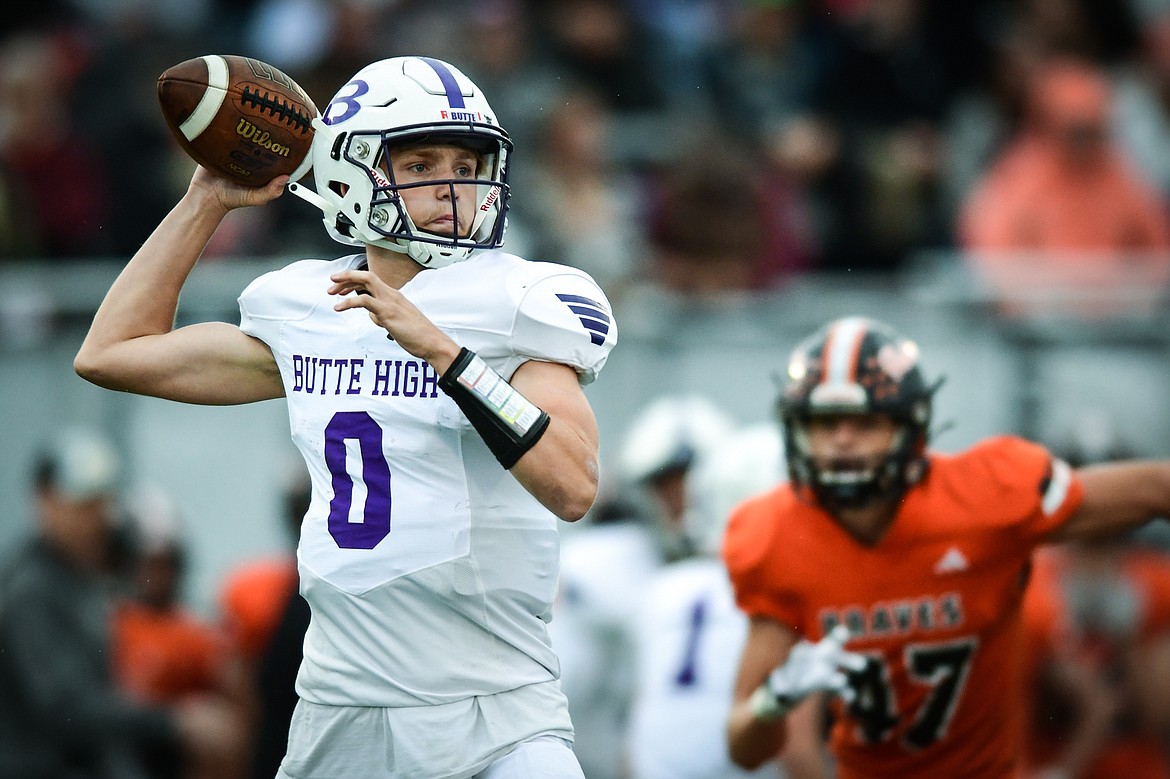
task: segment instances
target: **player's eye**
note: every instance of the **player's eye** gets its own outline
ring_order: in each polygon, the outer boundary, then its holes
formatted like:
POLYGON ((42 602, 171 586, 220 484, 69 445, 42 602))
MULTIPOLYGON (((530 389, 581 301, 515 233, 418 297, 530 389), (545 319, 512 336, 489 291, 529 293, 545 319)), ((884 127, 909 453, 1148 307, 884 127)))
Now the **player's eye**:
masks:
POLYGON ((457 166, 455 171, 458 176, 464 178, 470 178, 474 176, 474 169, 469 166, 463 165, 461 166, 457 166))

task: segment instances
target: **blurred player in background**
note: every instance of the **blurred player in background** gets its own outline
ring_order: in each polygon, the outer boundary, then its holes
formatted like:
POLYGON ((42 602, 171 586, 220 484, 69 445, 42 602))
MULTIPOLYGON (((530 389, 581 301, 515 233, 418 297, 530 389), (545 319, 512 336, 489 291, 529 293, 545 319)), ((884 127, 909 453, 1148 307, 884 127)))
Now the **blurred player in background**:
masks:
POLYGON ((655 398, 637 413, 629 430, 623 439, 619 456, 619 471, 624 482, 636 490, 641 490, 649 500, 657 520, 655 525, 666 560, 681 559, 694 553, 683 524, 687 508, 687 474, 693 463, 708 449, 715 446, 734 430, 735 420, 707 397, 695 394, 671 395, 655 398))
POLYGON ((236 779, 245 754, 243 701, 240 670, 220 632, 186 608, 183 598, 183 585, 188 563, 179 510, 172 497, 156 487, 137 487, 123 501, 133 552, 128 596, 119 599, 113 617, 113 659, 116 677, 121 688, 136 700, 166 707, 194 699, 221 710, 231 735, 215 759, 190 759, 175 748, 157 748, 141 750, 152 779, 236 779))
POLYGON ((221 707, 210 707, 202 700, 185 700, 173 706, 137 700, 117 687, 113 662, 110 616, 118 586, 112 576, 117 501, 121 468, 119 455, 109 440, 92 431, 79 429, 60 432, 37 457, 33 475, 37 524, 33 535, 0 568, 0 776, 27 779, 147 779, 141 752, 159 750, 186 755, 197 761, 213 761, 224 756, 223 746, 233 740, 232 722, 221 707))
MULTIPOLYGON (((775 777, 782 775, 775 762, 752 773, 735 767, 726 753, 725 727, 732 696, 735 670, 747 632, 747 618, 735 605, 726 569, 719 557, 726 517, 739 502, 776 484, 784 478, 783 448, 778 428, 773 422, 739 429, 699 456, 688 475, 685 531, 696 552, 694 556, 668 564, 649 582, 640 599, 636 652, 636 686, 626 747, 631 779, 733 779, 746 776, 775 777)), ((821 749, 821 739, 816 739, 812 748, 821 749)))
POLYGON ((613 495, 602 497, 584 522, 563 540, 561 554, 561 575, 549 630, 562 665, 562 686, 568 700, 576 736, 575 749, 588 779, 618 779, 625 776, 622 751, 633 681, 633 635, 639 599, 652 575, 662 566, 662 553, 649 519, 634 503, 613 495))
POLYGON ((634 681, 634 635, 641 596, 650 579, 665 561, 689 554, 682 521, 687 508, 686 483, 688 472, 698 456, 732 429, 732 421, 707 398, 697 395, 664 395, 640 409, 621 443, 617 483, 586 520, 564 539, 561 554, 560 585, 550 629, 562 666, 562 681, 577 735, 577 752, 588 779, 614 779, 625 776, 624 753, 629 707, 634 681))
POLYGON ((452 65, 422 56, 373 62, 341 87, 314 125, 314 191, 280 176, 262 188, 243 188, 197 168, 187 192, 136 254, 108 293, 74 362, 79 374, 105 387, 200 404, 232 404, 286 397, 293 437, 312 475, 312 502, 302 525, 298 554, 301 590, 313 610, 296 687, 300 696, 279 777, 301 779, 378 776, 429 777, 581 777, 571 746, 573 732, 546 626, 558 576, 558 518, 574 522, 589 510, 598 489, 598 430, 581 386, 595 379, 617 337, 607 298, 588 275, 566 266, 529 262, 502 251, 511 143, 479 89, 452 65), (205 245, 230 210, 270 202, 286 185, 321 210, 329 235, 360 250, 333 261, 304 260, 255 280, 240 297, 241 324, 205 323, 174 329, 179 292, 205 245))
MULTIPOLYGON (((1025 646, 1025 676, 1029 703, 1026 754, 1029 776, 1038 779, 1077 777, 1084 779, 1170 779, 1170 645, 1170 556, 1145 540, 1139 532, 1042 548, 1037 551, 1024 602, 1025 646)), ((1061 448, 1063 458, 1075 467, 1127 458, 1129 450, 1110 421, 1088 414, 1080 419, 1071 440, 1061 448)))
POLYGON ((1099 537, 1128 530, 1170 512, 1170 462, 1133 461, 1074 470, 1038 445, 1010 436, 993 437, 955 456, 927 450, 935 384, 928 384, 920 369, 917 346, 876 321, 853 317, 833 321, 797 347, 788 365, 788 382, 779 400, 791 481, 742 505, 731 518, 723 550, 740 606, 752 618, 728 725, 730 753, 738 764, 753 768, 775 758, 785 741, 789 714, 803 700, 824 691, 837 694, 832 745, 841 779, 940 777, 1016 778, 1021 767, 1024 690, 1021 677, 1021 604, 1033 549, 1042 543, 1099 537))

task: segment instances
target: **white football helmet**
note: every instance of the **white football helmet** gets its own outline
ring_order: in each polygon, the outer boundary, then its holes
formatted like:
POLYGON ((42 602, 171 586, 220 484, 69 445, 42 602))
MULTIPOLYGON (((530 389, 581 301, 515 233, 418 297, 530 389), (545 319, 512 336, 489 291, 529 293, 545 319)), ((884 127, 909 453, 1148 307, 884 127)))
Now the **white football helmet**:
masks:
POLYGON ((654 400, 641 410, 624 437, 619 460, 622 475, 627 482, 635 485, 642 484, 662 474, 677 470, 685 471, 705 450, 715 445, 734 429, 735 424, 731 417, 703 395, 664 395, 654 400))
POLYGON ((507 160, 512 144, 478 87, 454 66, 429 57, 396 57, 369 64, 340 89, 314 123, 315 132, 311 153, 316 192, 294 182, 288 189, 322 210, 327 231, 337 242, 353 245, 375 245, 406 254, 425 267, 441 267, 467 258, 474 249, 496 248, 502 244, 509 191, 507 160), (397 185, 388 161, 389 150, 397 145, 425 140, 471 147, 483 160, 475 179, 427 181, 425 185, 450 185, 458 223, 460 208, 474 209, 467 238, 419 231, 406 210, 399 190, 421 184, 397 185), (454 185, 476 185, 475 203, 456 203, 454 185))
POLYGON ((719 553, 727 520, 732 510, 741 502, 754 495, 767 490, 787 479, 783 439, 779 425, 768 422, 746 426, 726 437, 717 445, 706 450, 694 464, 687 482, 688 506, 683 522, 685 532, 697 549, 710 554, 719 553))

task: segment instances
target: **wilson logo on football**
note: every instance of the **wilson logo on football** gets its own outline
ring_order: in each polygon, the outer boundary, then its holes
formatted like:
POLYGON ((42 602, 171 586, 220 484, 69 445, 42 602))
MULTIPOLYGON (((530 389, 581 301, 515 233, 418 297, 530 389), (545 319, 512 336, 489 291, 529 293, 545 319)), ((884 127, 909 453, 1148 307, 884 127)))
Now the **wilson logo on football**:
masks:
POLYGON ((243 138, 252 142, 264 149, 278 155, 288 157, 291 151, 288 145, 277 143, 271 140, 271 133, 261 130, 245 119, 241 118, 236 127, 236 133, 243 138))

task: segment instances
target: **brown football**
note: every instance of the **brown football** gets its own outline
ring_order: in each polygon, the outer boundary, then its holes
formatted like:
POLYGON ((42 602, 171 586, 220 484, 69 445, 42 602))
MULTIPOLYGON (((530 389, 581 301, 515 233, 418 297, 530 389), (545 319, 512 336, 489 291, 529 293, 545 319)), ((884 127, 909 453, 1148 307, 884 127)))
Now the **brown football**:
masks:
POLYGON ((166 123, 184 150, 199 164, 245 186, 262 186, 278 175, 294 173, 308 155, 314 132, 311 122, 319 114, 314 103, 296 82, 278 69, 254 58, 234 55, 208 55, 191 59, 169 68, 159 77, 157 85, 158 98, 166 123))

